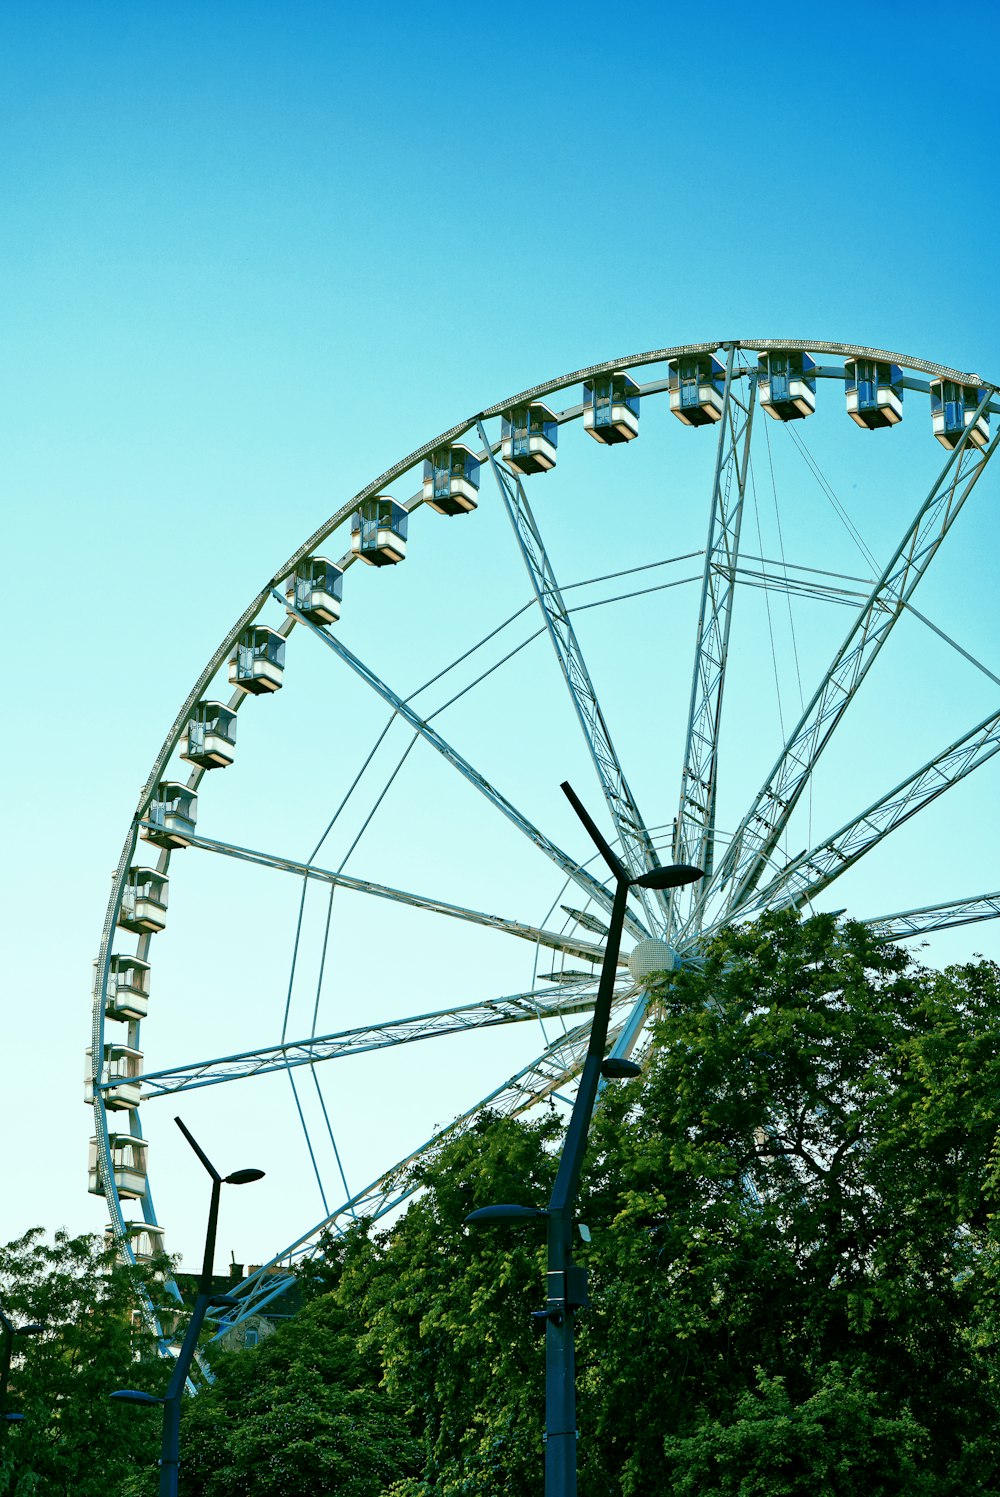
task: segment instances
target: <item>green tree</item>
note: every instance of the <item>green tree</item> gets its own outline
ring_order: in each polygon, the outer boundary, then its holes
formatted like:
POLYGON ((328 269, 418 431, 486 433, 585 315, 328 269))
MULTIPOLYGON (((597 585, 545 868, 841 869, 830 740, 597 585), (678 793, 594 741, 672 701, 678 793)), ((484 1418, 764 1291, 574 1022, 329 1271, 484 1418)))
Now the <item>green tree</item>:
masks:
POLYGON ((309 1497, 336 1492, 341 1497, 376 1497, 397 1479, 419 1468, 419 1448, 398 1405, 379 1385, 382 1369, 359 1351, 358 1340, 334 1296, 327 1294, 310 1302, 299 1315, 254 1348, 213 1358, 214 1385, 186 1405, 182 1430, 181 1492, 194 1497, 309 1497))
POLYGON ((467 1229, 463 1224, 468 1211, 502 1200, 536 1204, 547 1199, 553 1171, 551 1145, 559 1130, 554 1116, 532 1125, 488 1115, 419 1168, 423 1190, 391 1232, 379 1240, 362 1231, 331 1249, 324 1278, 316 1283, 350 1313, 365 1355, 379 1368, 386 1388, 405 1410, 421 1446, 420 1474, 392 1490, 410 1497, 429 1491, 447 1497, 476 1493, 537 1492, 542 1453, 543 1412, 539 1399, 543 1373, 543 1345, 533 1330, 529 1312, 543 1304, 543 1238, 539 1230, 467 1229))
MULTIPOLYGON (((914 1469, 937 1491, 1000 1491, 997 1445, 996 1276, 997 1100, 1000 1095, 1000 971, 984 961, 932 973, 854 924, 785 913, 721 934, 702 965, 662 989, 655 1047, 641 1083, 609 1091, 596 1123, 587 1209, 605 1225, 595 1240, 596 1307, 584 1332, 587 1492, 682 1490, 678 1462, 721 1441, 768 1441, 767 1422, 791 1419, 801 1439, 817 1421, 848 1468, 865 1469, 859 1448, 843 1441, 866 1424, 875 1449, 876 1420, 912 1435, 882 1438, 880 1488, 806 1480, 801 1490, 919 1492, 914 1469)), ((719 1464, 712 1492, 794 1491, 794 1463, 784 1473, 771 1441, 774 1486, 743 1484, 738 1461, 719 1464)))
POLYGON ((11 1402, 25 1418, 9 1432, 0 1469, 0 1492, 15 1497, 106 1497, 110 1485, 122 1492, 135 1471, 150 1462, 158 1445, 158 1434, 136 1411, 110 1402, 109 1392, 124 1385, 158 1390, 164 1375, 151 1338, 132 1321, 136 1305, 137 1273, 118 1264, 97 1238, 57 1232, 50 1243, 41 1229, 35 1229, 0 1249, 0 1301, 14 1323, 39 1322, 45 1327, 43 1334, 20 1341, 11 1380, 11 1402))
MULTIPOLYGON (((637 1081, 607 1086, 595 1118, 580 1210, 594 1237, 580 1252, 590 1271, 592 1307, 579 1317, 577 1337, 582 1497, 773 1497, 806 1492, 826 1497, 944 1497, 1000 1493, 1000 1232, 995 1214, 1000 1184, 1000 970, 981 960, 934 973, 858 925, 783 913, 721 934, 693 967, 655 991, 655 1041, 637 1081)), ((561 1130, 553 1113, 535 1122, 488 1116, 419 1165, 420 1192, 393 1226, 380 1234, 363 1222, 319 1256, 302 1285, 306 1308, 255 1349, 217 1358, 215 1386, 185 1407, 182 1480, 187 1497, 310 1497, 333 1490, 351 1497, 535 1497, 541 1481, 544 1352, 529 1315, 543 1300, 544 1247, 541 1226, 466 1229, 468 1211, 500 1200, 545 1204, 561 1130)), ((121 1497, 151 1494, 150 1428, 140 1411, 111 1411, 125 1440, 138 1442, 121 1497)), ((63 1484, 26 1486, 18 1492, 89 1491, 63 1475, 63 1484)), ((80 1429, 58 1428, 69 1472, 80 1429)))

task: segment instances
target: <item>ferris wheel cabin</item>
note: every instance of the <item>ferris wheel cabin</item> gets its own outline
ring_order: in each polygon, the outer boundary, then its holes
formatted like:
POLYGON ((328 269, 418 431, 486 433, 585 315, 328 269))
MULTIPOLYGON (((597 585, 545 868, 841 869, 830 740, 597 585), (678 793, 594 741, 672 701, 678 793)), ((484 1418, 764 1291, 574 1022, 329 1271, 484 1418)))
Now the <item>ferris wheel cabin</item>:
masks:
POLYGON ((122 1021, 139 1021, 148 1013, 150 968, 148 963, 136 957, 114 954, 110 959, 105 998, 105 1013, 107 1017, 122 1021))
POLYGON ((237 688, 249 694, 264 694, 279 690, 283 683, 285 648, 285 638, 277 631, 263 625, 251 625, 244 629, 238 637, 234 653, 229 662, 229 682, 237 688))
POLYGON ((286 584, 286 597, 290 606, 314 624, 323 625, 336 622, 340 616, 343 591, 343 570, 323 556, 312 556, 300 561, 286 584))
POLYGON ((513 408, 502 416, 501 439, 501 458, 511 470, 523 476, 549 471, 555 466, 558 435, 558 424, 552 411, 544 403, 537 402, 513 408))
POLYGON ((154 844, 168 849, 188 847, 190 836, 194 833, 197 810, 197 796, 195 792, 179 782, 166 781, 160 783, 149 806, 146 820, 141 829, 143 837, 154 844))
POLYGON ((235 753, 236 725, 236 713, 218 701, 204 700, 196 705, 179 742, 180 757, 205 769, 226 767, 232 763, 235 753))
POLYGON ((758 363, 758 389, 760 405, 771 418, 782 421, 787 421, 804 418, 815 412, 816 396, 815 362, 807 353, 800 351, 770 351, 760 355, 758 363))
POLYGON ((438 513, 449 517, 473 511, 477 507, 480 482, 480 461, 469 448, 460 443, 436 450, 424 462, 422 495, 423 501, 438 513))
POLYGON ((723 407, 725 369, 713 355, 702 354, 682 357, 669 362, 669 406, 674 415, 687 426, 698 426, 717 422, 721 418, 723 407))
POLYGON ((985 412, 975 421, 975 413, 986 393, 985 389, 972 385, 964 385, 951 380, 935 379, 930 382, 930 394, 933 431, 938 441, 948 448, 954 448, 965 431, 969 430, 969 444, 978 447, 984 447, 989 439, 989 419, 985 412))
POLYGON ((137 934, 153 934, 165 929, 169 879, 168 875, 149 868, 135 865, 128 870, 116 924, 121 928, 137 934))
MULTIPOLYGON (((123 1198, 139 1198, 145 1194, 147 1181, 147 1162, 148 1140, 129 1134, 110 1133, 108 1140, 112 1166, 113 1182, 118 1195, 123 1198)), ((104 1193, 100 1181, 98 1165, 98 1139, 92 1136, 89 1147, 88 1176, 88 1191, 99 1196, 104 1193)))
POLYGON ((607 446, 632 440, 637 436, 640 410, 640 387, 626 374, 619 372, 595 377, 583 384, 584 428, 596 440, 607 446))
MULTIPOLYGON (((160 1257, 164 1251, 164 1230, 157 1225, 145 1222, 125 1222, 125 1231, 127 1242, 133 1257, 137 1263, 149 1263, 160 1257)), ((113 1223, 105 1227, 105 1244, 108 1249, 114 1248, 117 1239, 113 1223)))
POLYGON ((407 511, 388 496, 378 496, 363 501, 351 520, 351 549, 353 554, 369 564, 378 567, 400 563, 405 559, 407 535, 407 511))
MULTIPOLYGON (((103 1046, 103 1059, 100 1076, 104 1106, 110 1110, 131 1110, 139 1106, 141 1098, 141 1088, 138 1078, 142 1069, 142 1052, 126 1045, 110 1043, 103 1046)), ((86 1052, 85 1090, 85 1103, 92 1104, 94 1100, 93 1067, 93 1051, 89 1046, 86 1052)))
POLYGON ((847 413, 858 425, 872 430, 900 423, 903 415, 903 396, 902 371, 895 364, 869 359, 845 361, 845 389, 847 413))

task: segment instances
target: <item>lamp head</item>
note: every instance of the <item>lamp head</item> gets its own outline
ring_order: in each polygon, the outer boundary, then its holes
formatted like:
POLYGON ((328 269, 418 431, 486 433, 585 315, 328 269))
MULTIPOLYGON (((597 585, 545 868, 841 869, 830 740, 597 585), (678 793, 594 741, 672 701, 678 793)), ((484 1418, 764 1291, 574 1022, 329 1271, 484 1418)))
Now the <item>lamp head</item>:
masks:
POLYGON ((127 1389, 113 1392, 109 1395, 112 1400, 145 1405, 162 1404, 165 1400, 140 1390, 127 1389))
POLYGON ((465 1223, 488 1224, 511 1221, 522 1221, 544 1217, 548 1214, 545 1210, 535 1207, 513 1204, 499 1204, 477 1209, 464 1218, 465 1223))
POLYGON ((224 1178, 224 1183, 236 1185, 240 1185, 253 1182, 264 1178, 265 1172, 259 1169, 249 1168, 234 1172, 224 1178))
POLYGON ((691 865, 681 864, 673 864, 651 870, 631 881, 633 887, 656 889, 664 889, 684 886, 704 877, 704 870, 691 865))

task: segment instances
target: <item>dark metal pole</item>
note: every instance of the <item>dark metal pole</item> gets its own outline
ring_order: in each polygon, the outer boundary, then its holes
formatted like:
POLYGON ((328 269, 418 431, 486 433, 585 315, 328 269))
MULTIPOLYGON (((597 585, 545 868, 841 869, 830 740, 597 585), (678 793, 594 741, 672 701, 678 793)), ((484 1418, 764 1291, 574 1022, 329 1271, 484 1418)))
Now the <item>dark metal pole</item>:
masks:
POLYGON ((263 1178, 264 1172, 258 1169, 243 1169, 222 1178, 179 1117, 174 1120, 212 1179, 212 1188, 202 1268, 192 1315, 180 1348, 166 1393, 161 1399, 137 1390, 120 1390, 112 1394, 112 1398, 143 1404, 160 1403, 163 1407, 159 1489, 159 1497, 178 1497, 178 1484, 181 1403, 209 1305, 234 1304, 234 1300, 225 1295, 211 1293, 219 1208, 222 1184, 245 1184, 263 1178))
POLYGON ((612 911, 588 1049, 548 1209, 547 1268, 545 1497, 577 1497, 577 1475, 574 1325, 576 1307, 569 1282, 573 1265, 573 1215, 607 1039, 615 975, 629 889, 627 877, 619 880, 612 911))
POLYGON ((7 1394, 12 1355, 12 1348, 15 1331, 11 1322, 0 1311, 0 1329, 2 1329, 2 1349, 0 1349, 0 1447, 2 1447, 7 1431, 7 1394))
POLYGON ((163 1431, 161 1445, 159 1497, 177 1497, 178 1487, 181 1406, 185 1388, 212 1293, 211 1283, 213 1271, 222 1178, 179 1117, 174 1120, 211 1177, 212 1188, 202 1268, 191 1319, 187 1328, 164 1399, 163 1431))
POLYGON ((561 786, 615 877, 616 887, 586 1057, 549 1204, 547 1223, 546 1392, 545 1497, 577 1497, 577 1446, 574 1342, 575 1296, 583 1297, 581 1288, 572 1288, 573 1213, 579 1187, 591 1118, 596 1099, 607 1038, 617 964, 630 884, 629 876, 568 784, 561 786))

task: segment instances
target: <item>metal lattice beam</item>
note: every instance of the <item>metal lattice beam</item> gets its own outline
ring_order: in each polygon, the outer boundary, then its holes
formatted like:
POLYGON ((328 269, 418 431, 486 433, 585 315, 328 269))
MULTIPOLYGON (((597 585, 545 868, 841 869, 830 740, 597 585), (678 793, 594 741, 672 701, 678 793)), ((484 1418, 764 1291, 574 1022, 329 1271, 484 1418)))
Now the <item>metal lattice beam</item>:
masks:
MULTIPOLYGON (((134 1079, 143 1086, 143 1100, 305 1065, 312 1065, 369 1051, 502 1025, 584 1012, 594 1005, 595 982, 589 977, 583 982, 565 985, 556 992, 528 992, 299 1040, 145 1073, 134 1079)), ((104 1090, 117 1083, 104 1082, 104 1090)))
POLYGON ((1000 890, 974 897, 930 905, 863 921, 879 940, 899 940, 1000 917, 1000 890))
POLYGON ((603 947, 567 934, 553 931, 401 889, 354 877, 294 859, 247 848, 192 834, 187 839, 190 847, 286 872, 317 882, 447 916, 513 936, 561 953, 598 964, 603 956, 603 947))
MULTIPOLYGON (((608 810, 620 841, 622 858, 633 877, 660 866, 658 855, 625 777, 555 573, 519 477, 499 464, 480 421, 477 428, 527 571, 577 717, 600 781, 608 810)), ((651 927, 656 923, 652 905, 643 889, 637 891, 651 927)))
POLYGON ((823 842, 796 857, 762 889, 758 889, 747 903, 729 913, 743 918, 766 907, 796 905, 813 898, 898 827, 989 760, 1000 750, 1000 711, 989 716, 823 842))
MULTIPOLYGON (((341 1236, 358 1220, 378 1221, 400 1206, 420 1187, 412 1169, 418 1161, 433 1159, 443 1147, 469 1130, 481 1113, 487 1110, 506 1116, 518 1116, 559 1090, 577 1074, 583 1064, 589 1040, 590 1024, 585 1022, 555 1039, 539 1056, 392 1167, 369 1186, 352 1197, 282 1251, 231 1292, 240 1298, 239 1308, 219 1318, 217 1337, 225 1334, 236 1322, 259 1310, 292 1283, 291 1273, 281 1273, 281 1265, 305 1261, 316 1251, 322 1239, 341 1236)), ((609 1047, 617 1040, 626 1008, 634 994, 634 989, 615 1003, 613 1028, 609 1029, 609 1047)))
MULTIPOLYGON (((611 910, 614 898, 603 885, 552 842, 537 828, 424 719, 340 641, 290 607, 282 594, 275 590, 273 596, 296 617, 302 625, 353 670, 478 791, 559 868, 604 909, 611 910)), ((625 921, 632 934, 640 938, 649 934, 647 927, 630 911, 625 921)))
MULTIPOLYGON (((733 388, 735 346, 728 349, 722 414, 717 449, 695 653, 680 800, 673 844, 673 861, 701 867, 710 876, 714 866, 714 851, 719 737, 741 527, 755 402, 756 374, 750 374, 745 400, 733 388)), ((674 918, 696 901, 694 890, 675 891, 671 907, 674 918)))
MULTIPOLYGON (((712 882, 700 899, 701 908, 724 889, 728 889, 727 908, 739 908, 756 884, 822 752, 920 580, 954 522, 1000 440, 997 436, 981 451, 968 445, 968 429, 946 460, 936 480, 863 607, 767 779, 743 819, 712 882)), ((985 411, 990 391, 985 391, 973 418, 973 425, 985 411)))

